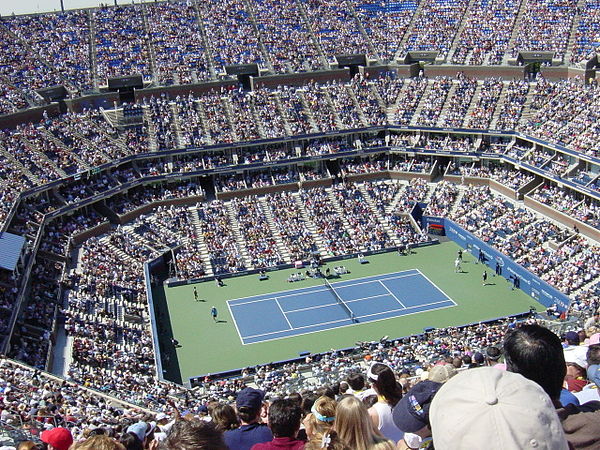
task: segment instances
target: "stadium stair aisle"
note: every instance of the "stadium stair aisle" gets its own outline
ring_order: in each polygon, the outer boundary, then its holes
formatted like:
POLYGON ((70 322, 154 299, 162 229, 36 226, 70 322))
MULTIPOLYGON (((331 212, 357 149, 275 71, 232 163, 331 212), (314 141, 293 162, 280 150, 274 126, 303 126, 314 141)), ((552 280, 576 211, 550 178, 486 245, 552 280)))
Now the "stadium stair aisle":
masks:
POLYGON ((370 125, 365 116, 363 109, 361 108, 357 98, 355 94, 354 89, 348 86, 344 86, 347 92, 348 96, 352 101, 354 105, 356 111, 360 119, 361 123, 363 127, 369 127, 370 125))
POLYGON ((144 122, 148 124, 147 128, 148 138, 148 148, 149 152, 155 152, 158 150, 158 146, 156 128, 151 116, 150 108, 147 104, 142 106, 144 122))
POLYGON ((224 202, 225 207, 236 242, 241 255, 243 259, 245 265, 249 268, 253 268, 252 261, 246 247, 246 243, 241 232, 240 227, 239 221, 237 219, 234 207, 230 201, 224 202))
POLYGON ((68 376, 69 368, 73 360, 73 345, 74 337, 66 337, 66 332, 63 326, 57 327, 56 341, 55 339, 52 373, 56 374, 67 379, 68 376))
POLYGON ((289 118, 285 111, 278 91, 275 91, 270 94, 274 100, 275 103, 281 115, 283 126, 285 130, 286 136, 290 136, 293 135, 293 132, 289 122, 289 118))
POLYGON ((398 63, 402 63, 407 50, 408 50, 407 46, 408 40, 415 26, 415 23, 421 14, 425 4, 428 0, 415 0, 418 4, 405 31, 402 40, 398 44, 398 49, 393 59, 398 63))
POLYGON ((463 16, 460 24, 457 30, 452 43, 449 48, 448 53, 445 59, 448 62, 452 61, 453 56, 456 51, 457 47, 461 40, 462 34, 469 20, 469 13, 472 9, 472 5, 473 6, 477 0, 469 0, 469 3, 463 16))
POLYGON ((468 126, 468 123, 473 114, 473 111, 477 108, 478 104, 477 99, 479 100, 482 89, 483 83, 481 80, 477 80, 477 87, 471 101, 468 109, 464 117, 462 125, 464 127, 468 126))
POLYGON ((357 188, 361 191, 363 198, 368 205, 371 212, 376 218, 377 216, 377 221, 383 225, 384 229, 397 247, 401 243, 397 236, 392 230, 389 225, 389 217, 382 215, 376 206, 373 200, 367 191, 363 182, 357 185, 357 188))
POLYGON ((273 236, 280 254, 284 257, 286 263, 291 263, 295 262, 291 260, 290 254, 282 239, 282 238, 274 221, 273 216, 266 199, 264 196, 262 196, 257 198, 261 209, 264 214, 272 236, 273 236))
POLYGON ((573 20, 565 53, 563 62, 565 62, 568 64, 573 64, 573 48, 575 48, 575 42, 577 35, 577 30, 580 24, 581 12, 585 10, 586 0, 578 0, 577 3, 576 14, 573 20))
POLYGON ((489 128, 495 129, 499 119, 507 100, 507 83, 505 82, 502 84, 504 85, 493 114, 490 123, 489 128))
POLYGON ((49 165, 61 177, 67 177, 67 173, 61 168, 56 164, 56 162, 48 157, 45 152, 37 150, 39 147, 32 141, 28 139, 21 135, 21 140, 27 148, 43 161, 45 163, 49 165))
POLYGON ((176 144, 177 148, 185 148, 182 130, 181 123, 178 112, 178 105, 174 102, 170 102, 169 107, 171 114, 173 118, 172 122, 173 124, 172 128, 175 133, 176 140, 176 144))
POLYGON ((506 47, 507 51, 506 51, 502 60, 502 65, 508 65, 509 61, 512 57, 511 53, 511 49, 515 48, 515 42, 519 33, 519 30, 522 23, 522 20, 525 14, 530 11, 529 2, 531 0, 522 0, 520 4, 520 8, 515 20, 511 36, 506 47))
POLYGON ((307 228, 312 235, 314 240, 318 247, 319 252, 322 257, 327 255, 327 250, 324 243, 323 239, 319 233, 317 232, 317 228, 310 218, 306 211, 304 204, 300 196, 300 192, 294 192, 292 195, 297 205, 303 220, 306 224, 307 228))
POLYGON ((198 241, 198 246, 200 250, 200 255, 204 264, 205 269, 207 276, 213 276, 214 274, 212 265, 210 259, 210 255, 204 238, 204 234, 201 226, 196 205, 188 208, 188 213, 191 217, 191 221, 194 227, 196 240, 198 241))
POLYGON ((300 99, 302 106, 302 111, 306 116, 310 125, 312 133, 319 133, 320 129, 309 106, 309 104, 304 94, 305 90, 301 88, 296 91, 296 94, 300 99))

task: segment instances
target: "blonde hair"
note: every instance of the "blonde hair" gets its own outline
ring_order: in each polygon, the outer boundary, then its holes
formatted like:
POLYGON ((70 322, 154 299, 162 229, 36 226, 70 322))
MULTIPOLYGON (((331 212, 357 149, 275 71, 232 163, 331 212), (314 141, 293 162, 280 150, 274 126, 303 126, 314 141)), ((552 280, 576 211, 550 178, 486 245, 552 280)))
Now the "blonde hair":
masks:
POLYGON ((366 406, 357 398, 353 396, 348 396, 339 401, 336 411, 336 417, 335 428, 339 437, 347 447, 356 450, 394 450, 395 446, 392 442, 383 437, 373 425, 366 406))
MULTIPOLYGON (((326 422, 318 419, 312 411, 305 419, 304 423, 306 428, 308 439, 305 449, 315 449, 322 448, 324 435, 329 435, 334 425, 334 421, 326 422)), ((337 402, 336 401, 326 396, 320 396, 315 402, 312 409, 322 416, 329 418, 335 418, 337 402)))
POLYGON ((70 450, 126 450, 126 448, 120 443, 114 439, 108 436, 104 435, 96 435, 85 440, 74 444, 70 448, 70 450))
POLYGON ((17 450, 36 450, 39 448, 37 444, 35 442, 31 441, 24 441, 22 442, 18 443, 17 450))

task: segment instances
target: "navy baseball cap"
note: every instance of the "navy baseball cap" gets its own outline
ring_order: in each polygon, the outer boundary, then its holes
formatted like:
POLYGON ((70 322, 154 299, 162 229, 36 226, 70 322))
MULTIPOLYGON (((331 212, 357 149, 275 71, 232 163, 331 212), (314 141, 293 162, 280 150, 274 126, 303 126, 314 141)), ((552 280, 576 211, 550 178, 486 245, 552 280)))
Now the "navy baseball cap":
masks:
POLYGON ((579 345, 580 341, 578 333, 574 331, 568 331, 565 335, 565 340, 571 344, 572 345, 579 345))
POLYGON ((261 407, 264 396, 264 391, 248 387, 240 391, 236 399, 236 404, 237 408, 247 408, 255 410, 259 409, 261 407))
POLYGON ((433 398, 443 384, 426 380, 417 384, 412 388, 408 392, 398 403, 393 409, 392 414, 395 425, 404 432, 413 433, 421 429, 429 424, 429 409, 433 398))

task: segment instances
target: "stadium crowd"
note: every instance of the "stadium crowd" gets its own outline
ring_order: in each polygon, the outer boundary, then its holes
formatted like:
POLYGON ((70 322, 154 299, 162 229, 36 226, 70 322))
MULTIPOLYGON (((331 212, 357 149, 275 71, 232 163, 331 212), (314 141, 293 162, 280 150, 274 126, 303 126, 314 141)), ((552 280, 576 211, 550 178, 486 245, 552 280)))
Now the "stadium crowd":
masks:
MULTIPOLYGON (((69 304, 67 330, 75 337, 71 375, 76 380, 116 394, 134 381, 121 375, 131 366, 150 377, 152 354, 148 332, 142 324, 146 314, 140 265, 159 254, 157 250, 188 242, 175 255, 180 276, 193 277, 204 274, 210 260, 212 272, 245 270, 247 260, 250 267, 261 267, 280 251, 280 245, 294 243, 282 233, 282 239, 275 250, 272 231, 260 238, 252 227, 243 226, 242 241, 236 238, 231 223, 234 217, 243 225, 248 215, 257 218, 268 213, 266 205, 251 199, 232 202, 232 210, 224 203, 200 204, 195 208, 158 207, 151 215, 143 215, 130 224, 102 238, 88 240, 81 249, 82 263, 69 277, 72 284, 68 291, 69 304), (97 356, 115 353, 128 355, 134 348, 136 357, 125 357, 116 361, 97 356), (141 317, 141 322, 130 322, 134 316, 141 317), (208 246, 206 255, 202 251, 203 243, 208 246)), ((450 202, 450 217, 568 294, 597 280, 598 247, 522 209, 518 209, 505 199, 492 194, 487 187, 467 187, 457 205, 450 202), (544 247, 552 239, 560 244, 560 250, 551 254, 544 247)), ((298 208, 295 213, 305 233, 305 255, 322 245, 333 254, 343 250, 330 242, 342 242, 346 253, 392 246, 392 235, 401 243, 415 243, 423 240, 401 212, 415 201, 426 197, 429 186, 421 179, 414 179, 410 185, 377 182, 360 185, 337 185, 333 190, 315 189, 301 193, 293 203, 298 208), (372 207, 364 199, 373 197, 372 207), (306 216, 315 227, 307 226, 306 216)), ((65 267, 49 260, 35 270, 37 291, 24 316, 27 323, 47 329, 60 295, 56 280, 64 279, 65 267)), ((43 366, 47 349, 43 342, 24 340, 24 345, 14 354, 34 365, 43 366)), ((62 233, 76 232, 68 222, 56 222, 45 250, 65 254, 65 248, 50 246, 53 241, 62 242, 62 233)), ((456 196, 457 187, 446 182, 435 190, 430 204, 438 209, 449 202, 434 199, 456 196)), ((280 254, 297 255, 298 248, 291 246, 280 254)), ((138 401, 142 403, 149 401, 140 390, 138 401)), ((97 215, 92 212, 86 220, 98 220, 97 215)), ((282 215, 271 208, 271 215, 278 218, 282 215)), ((287 205, 295 195, 288 195, 287 205)), ((263 223, 254 219, 251 223, 263 223)))
MULTIPOLYGON (((236 381, 204 380, 202 394, 178 399, 174 386, 163 385, 148 396, 147 409, 115 400, 89 388, 4 359, 0 367, 0 389, 2 393, 2 420, 29 433, 31 437, 67 450, 72 442, 81 443, 102 436, 119 440, 126 449, 128 439, 148 443, 155 441, 153 448, 173 448, 182 437, 176 431, 179 426, 196 426, 188 439, 216 439, 209 448, 250 448, 257 443, 286 438, 299 441, 294 448, 357 448, 351 439, 371 439, 380 443, 388 440, 388 447, 374 447, 366 443, 364 448, 395 448, 397 441, 411 449, 432 439, 437 448, 450 448, 460 442, 480 439, 472 427, 462 436, 456 435, 451 439, 435 425, 435 419, 445 422, 431 399, 458 395, 467 383, 471 391, 482 383, 513 376, 510 371, 523 375, 511 381, 512 390, 496 391, 496 395, 524 395, 535 386, 535 394, 526 408, 538 408, 538 413, 560 425, 539 435, 540 442, 557 439, 562 448, 590 448, 597 444, 600 434, 595 424, 600 405, 596 388, 599 384, 597 298, 577 312, 586 320, 580 326, 559 336, 536 323, 539 319, 529 318, 524 321, 514 319, 455 328, 443 328, 398 340, 362 343, 351 352, 336 351, 307 357, 306 361, 282 366, 258 366, 245 371, 236 381), (294 422, 285 436, 277 434, 274 415, 282 401, 298 412, 292 414, 294 422), (322 435, 314 439, 316 420, 326 423, 331 440, 321 447, 322 435), (354 424, 343 424, 346 403, 354 404, 354 424), (408 405, 412 402, 424 407, 428 414, 419 417, 408 405), (532 345, 547 349, 534 355, 526 348, 532 345), (354 433, 346 434, 345 426, 359 427, 354 433), (532 359, 533 367, 516 363, 532 359), (528 388, 521 392, 519 383, 526 383, 528 388), (324 403, 329 403, 329 413, 325 414, 324 403)), ((532 435, 547 421, 512 421, 511 431, 488 435, 488 441, 500 446, 532 435)), ((456 415, 456 408, 468 406, 445 397, 437 406, 441 410, 448 408, 456 415)), ((480 421, 480 417, 464 415, 461 420, 480 421)), ((483 403, 472 414, 482 414, 483 403)), ((278 420, 293 420, 285 414, 278 420)))

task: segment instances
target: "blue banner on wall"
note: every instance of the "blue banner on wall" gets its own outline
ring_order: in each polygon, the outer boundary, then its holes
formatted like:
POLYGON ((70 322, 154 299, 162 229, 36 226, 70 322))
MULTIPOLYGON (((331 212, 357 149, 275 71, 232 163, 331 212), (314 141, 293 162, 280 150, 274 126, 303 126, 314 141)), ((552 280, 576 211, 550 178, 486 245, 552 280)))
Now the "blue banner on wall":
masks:
POLYGON ((562 312, 570 305, 570 298, 515 262, 510 258, 493 248, 462 228, 450 219, 424 216, 423 223, 439 223, 443 221, 447 237, 468 251, 476 258, 484 262, 492 269, 513 283, 523 291, 548 308, 555 303, 562 312))

